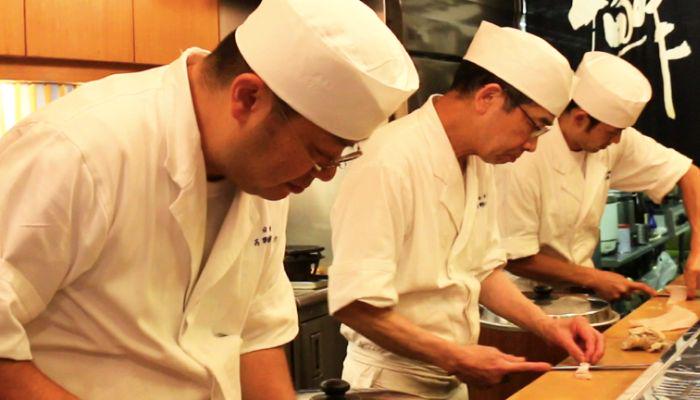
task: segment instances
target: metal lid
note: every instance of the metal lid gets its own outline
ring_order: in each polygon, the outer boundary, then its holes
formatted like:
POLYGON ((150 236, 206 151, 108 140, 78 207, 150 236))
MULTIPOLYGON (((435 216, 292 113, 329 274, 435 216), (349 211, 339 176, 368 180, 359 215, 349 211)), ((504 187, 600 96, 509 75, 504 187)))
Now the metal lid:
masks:
MULTIPOLYGON (((609 303, 602 299, 585 294, 553 293, 551 287, 536 286, 533 292, 522 292, 542 309, 544 313, 554 318, 572 318, 576 316, 581 316, 587 319, 593 327, 606 327, 612 325, 620 319, 619 314, 612 310, 609 303)), ((481 321, 484 325, 495 329, 515 331, 523 331, 519 327, 482 306, 480 306, 481 321)))
POLYGON ((320 386, 323 392, 315 390, 311 391, 308 390, 298 391, 296 398, 298 400, 381 400, 420 399, 418 397, 404 393, 381 389, 356 389, 350 390, 350 385, 346 382, 340 379, 329 379, 322 382, 320 386))
POLYGON ((321 255, 321 253, 324 249, 324 247, 315 245, 286 245, 285 248, 285 256, 312 255, 321 255))

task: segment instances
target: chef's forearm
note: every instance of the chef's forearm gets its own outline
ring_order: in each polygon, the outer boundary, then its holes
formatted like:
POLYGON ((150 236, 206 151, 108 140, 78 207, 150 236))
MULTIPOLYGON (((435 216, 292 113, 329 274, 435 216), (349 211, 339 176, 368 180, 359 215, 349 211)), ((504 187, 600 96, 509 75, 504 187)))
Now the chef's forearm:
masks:
POLYGON ((29 361, 18 361, 6 359, 0 359, 0 398, 6 400, 74 400, 78 398, 73 395, 56 383, 51 380, 39 370, 33 362, 29 361))
POLYGON ((541 252, 531 256, 513 260, 509 260, 506 269, 513 274, 521 276, 539 281, 552 283, 565 282, 577 284, 583 286, 590 286, 594 269, 577 265, 541 252))
POLYGON ((551 319, 544 313, 540 307, 536 306, 533 302, 526 298, 506 274, 500 268, 495 270, 485 279, 482 282, 480 298, 480 303, 499 315, 505 318, 524 329, 532 331, 539 334, 543 324, 551 319))
POLYGON ((240 356, 240 375, 242 400, 265 400, 273 398, 283 400, 295 400, 295 392, 293 387, 285 353, 283 347, 275 347, 277 348, 265 349, 243 354, 240 356))
POLYGON ((439 367, 447 371, 453 370, 450 363, 457 352, 457 345, 443 339, 416 325, 390 308, 379 308, 360 301, 356 301, 338 311, 333 315, 339 320, 383 348, 401 356, 425 362, 439 367))
POLYGON ((693 164, 680 180, 679 185, 682 191, 685 209, 692 229, 691 242, 691 251, 700 252, 700 169, 693 164))

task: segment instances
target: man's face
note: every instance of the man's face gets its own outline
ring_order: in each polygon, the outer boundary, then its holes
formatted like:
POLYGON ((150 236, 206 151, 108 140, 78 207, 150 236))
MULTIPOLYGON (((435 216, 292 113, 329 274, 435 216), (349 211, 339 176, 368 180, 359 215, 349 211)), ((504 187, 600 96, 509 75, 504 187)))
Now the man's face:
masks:
POLYGON ((578 137, 578 143, 582 150, 592 153, 602 150, 614 143, 619 143, 620 139, 621 139, 622 129, 611 126, 602 122, 596 124, 583 130, 578 137))
POLYGON ((485 149, 479 156, 488 163, 497 164, 513 162, 526 151, 535 151, 537 144, 537 137, 552 124, 554 116, 542 107, 534 103, 530 103, 514 107, 508 110, 503 106, 491 116, 491 121, 488 125, 485 149))
POLYGON ((337 168, 328 165, 342 153, 352 142, 337 137, 322 129, 303 117, 298 115, 287 117, 279 111, 273 111, 261 123, 242 132, 240 139, 232 148, 228 155, 224 175, 243 191, 260 196, 269 200, 278 200, 286 197, 291 193, 300 193, 308 187, 315 178, 327 181, 333 178, 337 168), (323 166, 320 170, 316 166, 323 166))

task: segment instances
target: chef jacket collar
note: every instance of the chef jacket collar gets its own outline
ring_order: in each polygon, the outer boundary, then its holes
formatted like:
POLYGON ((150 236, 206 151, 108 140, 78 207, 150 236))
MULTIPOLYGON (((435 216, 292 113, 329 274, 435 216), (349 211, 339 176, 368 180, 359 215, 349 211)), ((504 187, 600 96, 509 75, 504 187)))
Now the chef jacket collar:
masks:
POLYGON ((573 157, 566 141, 560 127, 558 119, 555 120, 550 131, 549 131, 539 139, 553 142, 554 146, 543 146, 543 148, 547 148, 549 153, 547 158, 553 161, 553 168, 558 172, 565 175, 570 173, 580 166, 573 157))
POLYGON ((165 166, 171 177, 181 189, 191 185, 198 168, 203 175, 205 173, 203 152, 201 146, 201 138, 196 118, 189 81, 187 59, 194 54, 208 55, 208 51, 198 48, 189 48, 183 52, 179 58, 168 66, 164 78, 164 85, 169 89, 164 91, 166 98, 161 99, 159 104, 158 117, 164 119, 166 126, 166 141, 167 151, 165 161, 165 166))
POLYGON ((446 184, 451 181, 457 180, 462 181, 463 176, 458 161, 443 125, 435 108, 433 101, 443 95, 435 94, 430 96, 424 105, 419 110, 421 117, 421 121, 424 131, 429 134, 427 144, 430 149, 431 161, 432 167, 435 175, 446 184))

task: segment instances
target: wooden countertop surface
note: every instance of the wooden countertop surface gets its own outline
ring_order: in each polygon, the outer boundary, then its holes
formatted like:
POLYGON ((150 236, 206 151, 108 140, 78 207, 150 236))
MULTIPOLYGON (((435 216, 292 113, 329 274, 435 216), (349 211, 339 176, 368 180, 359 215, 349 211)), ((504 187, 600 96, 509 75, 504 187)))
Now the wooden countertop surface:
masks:
MULTIPOLYGON (((537 399, 558 400, 591 400, 614 400, 628 388, 644 371, 640 370, 625 370, 621 371, 591 371, 593 376, 591 380, 575 379, 573 371, 553 371, 545 374, 509 398, 513 400, 533 400, 537 399)), ((653 317, 663 314, 668 297, 656 297, 649 300, 617 323, 605 331, 606 351, 598 365, 604 365, 640 363, 652 363, 658 360, 661 353, 649 353, 640 350, 624 351, 620 349, 621 342, 627 337, 630 326, 630 320, 653 317)), ((696 300, 683 302, 678 304, 693 311, 700 316, 700 300, 696 300)), ((675 341, 686 331, 683 329, 664 332, 668 340, 675 341)), ((562 364, 570 365, 575 363, 571 358, 567 358, 562 364)))

